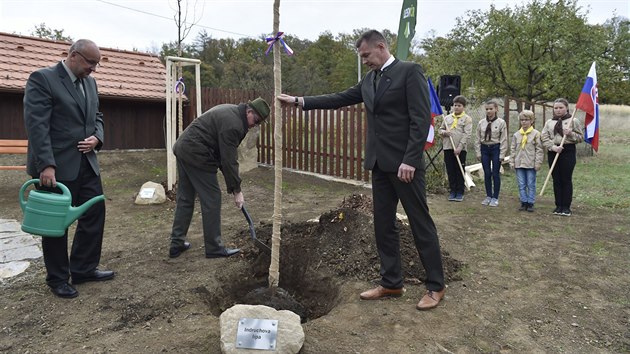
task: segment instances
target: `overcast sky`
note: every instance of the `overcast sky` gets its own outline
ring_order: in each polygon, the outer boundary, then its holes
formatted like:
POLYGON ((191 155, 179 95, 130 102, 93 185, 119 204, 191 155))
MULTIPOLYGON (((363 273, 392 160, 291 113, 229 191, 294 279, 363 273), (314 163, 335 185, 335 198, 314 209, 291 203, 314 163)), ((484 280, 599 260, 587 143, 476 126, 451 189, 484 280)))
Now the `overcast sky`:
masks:
MULTIPOLYGON (((173 18, 176 0, 0 0, 0 32, 30 35, 36 25, 44 22, 50 29, 64 29, 64 34, 74 39, 87 38, 94 40, 101 47, 146 51, 159 50, 162 43, 176 41, 177 33, 173 18)), ((303 39, 316 39, 321 32, 329 31, 335 35, 339 33, 351 33, 353 29, 368 27, 380 30, 388 29, 396 33, 403 0, 282 0, 280 7, 280 30, 303 39)), ((195 0, 183 0, 191 4, 189 10, 191 22, 195 13, 199 22, 184 42, 191 43, 201 29, 205 29, 213 38, 227 38, 258 37, 262 34, 271 34, 273 27, 273 0, 197 0, 196 11, 193 7, 195 0)), ((448 33, 456 23, 455 18, 475 9, 487 10, 493 2, 500 9, 516 1, 418 0, 416 39, 427 37, 433 29, 439 36, 448 33)), ((615 13, 630 18, 630 0, 577 0, 591 24, 602 23, 615 13)))

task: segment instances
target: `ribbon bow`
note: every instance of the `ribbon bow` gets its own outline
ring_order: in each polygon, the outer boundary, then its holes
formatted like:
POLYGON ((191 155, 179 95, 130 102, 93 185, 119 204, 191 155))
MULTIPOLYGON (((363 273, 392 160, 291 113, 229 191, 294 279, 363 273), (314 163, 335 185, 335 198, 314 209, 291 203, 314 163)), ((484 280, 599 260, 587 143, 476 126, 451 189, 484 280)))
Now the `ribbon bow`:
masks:
POLYGON ((284 48, 285 52, 289 55, 293 55, 293 51, 286 43, 283 39, 284 35, 284 32, 278 32, 276 36, 274 37, 267 37, 266 40, 268 44, 268 47, 264 55, 268 55, 271 50, 272 50, 273 46, 276 41, 280 41, 280 42, 284 48))
POLYGON ((182 92, 185 92, 185 84, 183 78, 184 77, 180 77, 176 83, 174 88, 175 88, 176 93, 179 93, 179 86, 182 86, 182 92))

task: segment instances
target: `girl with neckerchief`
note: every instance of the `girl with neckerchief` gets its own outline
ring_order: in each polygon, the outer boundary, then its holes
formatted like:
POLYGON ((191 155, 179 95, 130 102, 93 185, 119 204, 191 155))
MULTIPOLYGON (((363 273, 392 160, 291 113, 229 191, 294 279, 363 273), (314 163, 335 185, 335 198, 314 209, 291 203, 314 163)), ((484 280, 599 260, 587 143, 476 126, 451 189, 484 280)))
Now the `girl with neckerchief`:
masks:
POLYGON ((497 116, 498 110, 498 104, 492 100, 485 104, 486 118, 479 121, 475 136, 475 144, 477 159, 481 161, 483 169, 486 197, 482 202, 483 206, 497 207, 499 203, 499 195, 501 184, 499 171, 506 154, 508 145, 507 126, 505 120, 497 116))
POLYGON ((553 114, 554 116, 552 120, 547 121, 542 131, 542 142, 548 153, 548 161, 550 168, 557 154, 559 155, 552 173, 555 202, 556 207, 552 213, 556 215, 567 216, 572 216, 571 206, 573 193, 572 177, 576 161, 576 144, 583 141, 583 132, 581 123, 576 119, 574 119, 568 111, 568 101, 563 98, 559 98, 554 101, 553 114), (564 136, 564 144, 562 142, 564 136))

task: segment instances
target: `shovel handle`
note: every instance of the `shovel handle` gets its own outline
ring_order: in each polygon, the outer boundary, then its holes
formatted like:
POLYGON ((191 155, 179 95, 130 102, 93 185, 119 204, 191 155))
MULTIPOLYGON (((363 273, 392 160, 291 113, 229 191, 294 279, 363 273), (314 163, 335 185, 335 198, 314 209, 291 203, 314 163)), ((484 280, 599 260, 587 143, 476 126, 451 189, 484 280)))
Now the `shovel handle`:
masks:
POLYGON ((253 240, 256 240, 256 237, 255 228, 252 220, 244 205, 241 208, 241 210, 245 217, 247 221, 249 226, 250 234, 253 240))
POLYGON ((253 222, 250 215, 249 214, 246 209, 244 205, 241 208, 241 210, 245 217, 250 227, 254 226, 253 225, 253 222))

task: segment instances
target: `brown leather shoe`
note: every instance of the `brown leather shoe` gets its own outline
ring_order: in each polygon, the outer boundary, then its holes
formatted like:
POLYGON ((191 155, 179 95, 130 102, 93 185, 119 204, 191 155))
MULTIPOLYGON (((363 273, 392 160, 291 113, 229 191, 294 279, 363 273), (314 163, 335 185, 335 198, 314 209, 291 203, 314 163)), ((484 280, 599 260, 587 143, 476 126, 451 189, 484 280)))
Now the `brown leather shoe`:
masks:
POLYGON ((419 310, 428 310, 437 307, 439 303, 443 297, 445 293, 445 288, 440 291, 434 291, 428 290, 426 294, 422 298, 419 302, 416 307, 419 310))
POLYGON ((380 286, 366 291, 360 294, 360 298, 363 300, 374 300, 381 299, 387 297, 398 297, 402 296, 405 291, 405 288, 395 289, 390 289, 380 286))

